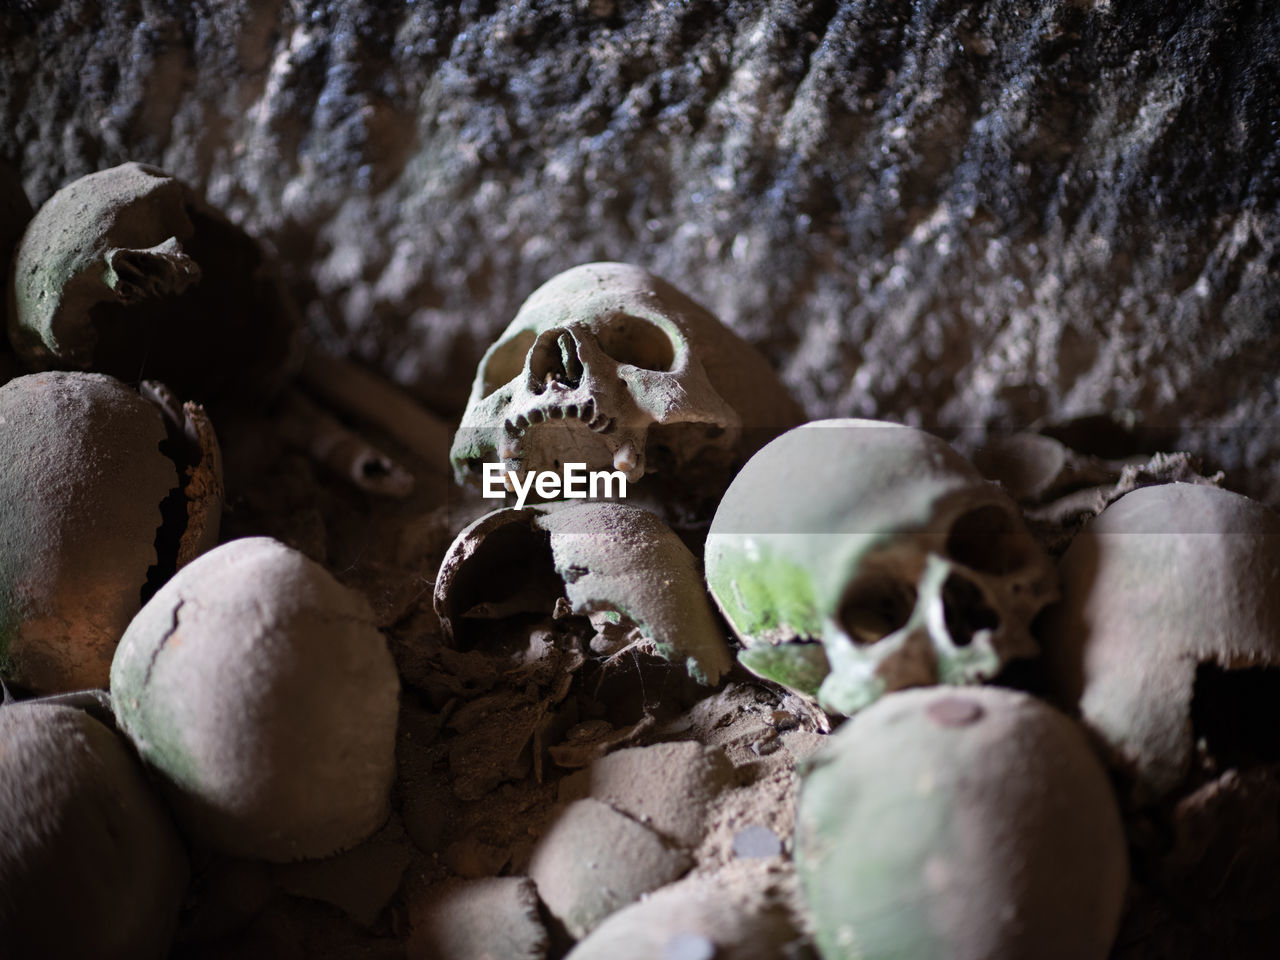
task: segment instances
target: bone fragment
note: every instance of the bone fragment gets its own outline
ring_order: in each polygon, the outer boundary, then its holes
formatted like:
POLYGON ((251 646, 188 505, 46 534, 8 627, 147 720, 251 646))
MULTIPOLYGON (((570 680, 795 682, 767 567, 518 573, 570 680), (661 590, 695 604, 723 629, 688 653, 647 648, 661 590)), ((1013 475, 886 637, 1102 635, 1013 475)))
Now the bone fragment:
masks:
POLYGON ((284 442, 353 483, 356 487, 370 494, 400 499, 408 496, 413 490, 414 478, 404 467, 319 408, 295 389, 282 396, 276 416, 276 425, 284 442))
POLYGON ((222 453, 213 426, 203 406, 189 401, 183 403, 171 389, 159 381, 145 380, 139 384, 139 393, 158 407, 171 430, 180 433, 187 447, 186 456, 187 465, 182 469, 183 493, 186 502, 187 524, 178 544, 176 568, 180 569, 192 560, 217 545, 225 498, 222 453))
POLYGON ((305 358, 300 379, 307 389, 338 411, 376 427, 393 437, 418 457, 433 471, 444 473, 449 470, 450 430, 445 420, 427 410, 405 392, 381 377, 357 365, 312 349, 305 358))

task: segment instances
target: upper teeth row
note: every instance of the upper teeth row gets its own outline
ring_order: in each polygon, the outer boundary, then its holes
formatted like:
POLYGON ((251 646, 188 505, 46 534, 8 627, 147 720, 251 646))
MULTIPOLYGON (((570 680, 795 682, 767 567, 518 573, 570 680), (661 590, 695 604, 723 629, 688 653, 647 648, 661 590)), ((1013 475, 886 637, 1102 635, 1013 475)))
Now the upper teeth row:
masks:
POLYGON ((561 419, 572 418, 581 419, 594 432, 606 432, 614 421, 603 413, 597 413, 593 399, 589 398, 581 405, 571 403, 566 405, 552 404, 530 410, 525 414, 518 415, 512 420, 506 420, 505 427, 508 435, 522 436, 531 424, 537 424, 546 419, 561 419))

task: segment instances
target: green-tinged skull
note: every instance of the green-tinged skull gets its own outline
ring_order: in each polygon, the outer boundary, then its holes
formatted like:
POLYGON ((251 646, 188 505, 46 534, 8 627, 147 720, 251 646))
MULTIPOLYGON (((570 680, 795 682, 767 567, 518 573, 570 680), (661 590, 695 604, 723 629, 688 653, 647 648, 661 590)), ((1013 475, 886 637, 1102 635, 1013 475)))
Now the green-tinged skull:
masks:
POLYGON ((83 177, 65 186, 44 203, 27 226, 14 257, 8 308, 8 331, 17 352, 29 369, 94 370, 130 380, 143 376, 162 379, 185 397, 239 403, 273 393, 296 361, 296 311, 265 252, 256 241, 199 198, 191 188, 158 169, 138 163, 127 163, 83 177))
POLYGON ((1101 960, 1108 955, 1117 930, 1127 886, 1128 860, 1122 823, 1111 787, 1082 730, 1057 710, 1029 695, 995 687, 962 689, 939 687, 890 694, 843 726, 810 761, 801 784, 796 823, 795 860, 816 940, 823 960, 1101 960))
POLYGON ((1053 564, 1028 533, 1014 503, 941 440, 915 428, 864 420, 832 420, 807 424, 776 439, 753 457, 734 480, 716 513, 706 544, 706 574, 712 593, 744 645, 740 660, 753 671, 817 698, 828 711, 851 715, 891 690, 936 683, 963 684, 988 680, 1009 660, 1037 653, 1028 628, 1034 615, 1057 595, 1053 564))

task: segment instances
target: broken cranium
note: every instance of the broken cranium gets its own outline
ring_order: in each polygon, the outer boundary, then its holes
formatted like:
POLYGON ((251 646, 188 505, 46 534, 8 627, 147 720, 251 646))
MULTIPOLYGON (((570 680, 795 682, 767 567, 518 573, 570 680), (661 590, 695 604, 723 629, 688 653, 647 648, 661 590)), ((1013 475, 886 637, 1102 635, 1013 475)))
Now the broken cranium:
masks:
POLYGON ((459 534, 443 560, 436 582, 434 604, 447 636, 454 642, 464 641, 469 623, 527 613, 551 615, 557 608, 578 615, 628 623, 663 658, 684 666, 693 678, 704 684, 715 684, 731 665, 729 653, 705 592, 695 558, 675 534, 652 513, 623 503, 597 502, 497 510, 478 519, 459 534))
POLYGON ((179 568, 217 542, 223 499, 221 457, 211 425, 200 406, 180 403, 162 384, 144 381, 140 393, 104 374, 53 371, 20 377, 0 387, 0 579, 0 677, 25 689, 43 693, 104 686, 118 639, 144 600, 179 568))
POLYGON ((140 376, 161 378, 180 394, 198 400, 259 398, 274 391, 295 360, 296 312, 258 243, 199 199, 189 187, 157 169, 133 162, 83 177, 60 190, 41 207, 27 227, 14 259, 8 310, 9 335, 17 351, 29 368, 94 370, 132 381, 140 376))
POLYGON ((701 306, 659 278, 638 267, 619 263, 592 263, 568 270, 551 279, 528 298, 508 328, 482 359, 451 455, 459 483, 478 475, 483 463, 503 461, 511 472, 558 471, 565 462, 583 462, 588 470, 619 470, 633 483, 647 473, 679 473, 683 485, 721 488, 729 470, 766 441, 804 418, 765 359, 701 306))
POLYGON ((965 684, 991 679, 1010 659, 1034 656, 1037 650, 1028 628, 1032 617, 1056 595, 1053 565, 1028 533, 1014 503, 941 440, 915 428, 863 420, 829 420, 806 425, 781 436, 758 453, 735 478, 716 513, 706 544, 706 576, 717 602, 745 646, 738 658, 752 671, 817 698, 828 711, 850 715, 891 690, 934 683, 965 684))
POLYGON ((1209 763, 1259 751, 1265 760, 1275 757, 1274 672, 1280 663, 1280 519, 1264 505, 1234 493, 1204 484, 1176 483, 1134 490, 1107 508, 1078 535, 1060 562, 1064 598, 1045 617, 1044 652, 1052 691, 1062 707, 1076 712, 1103 744, 1113 765, 1129 776, 1132 798, 1139 803, 1160 800, 1186 784, 1197 758, 1209 763))

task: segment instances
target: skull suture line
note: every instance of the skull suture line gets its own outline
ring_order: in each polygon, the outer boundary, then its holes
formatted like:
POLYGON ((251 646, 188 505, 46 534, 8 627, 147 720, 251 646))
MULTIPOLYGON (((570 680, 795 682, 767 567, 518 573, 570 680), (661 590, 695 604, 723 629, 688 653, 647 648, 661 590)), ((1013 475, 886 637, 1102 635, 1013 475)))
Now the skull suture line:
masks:
POLYGON ((528 298, 506 331, 483 356, 451 455, 459 483, 478 474, 483 463, 501 460, 514 473, 560 469, 565 462, 583 462, 588 470, 615 469, 634 482, 649 472, 679 473, 683 484, 698 487, 707 475, 721 476, 769 439, 804 418, 763 356, 688 297, 642 268, 620 263, 594 263, 573 268, 551 279, 528 298))
POLYGON ((1028 626, 1036 613, 1056 597, 1054 569, 1046 554, 1029 535, 1013 502, 940 439, 910 427, 860 420, 833 420, 807 424, 773 441, 748 462, 725 493, 706 542, 706 574, 713 596, 745 646, 739 658, 751 670, 812 696, 828 711, 852 715, 888 691, 935 683, 964 684, 990 679, 1010 660, 1037 654, 1028 626))

